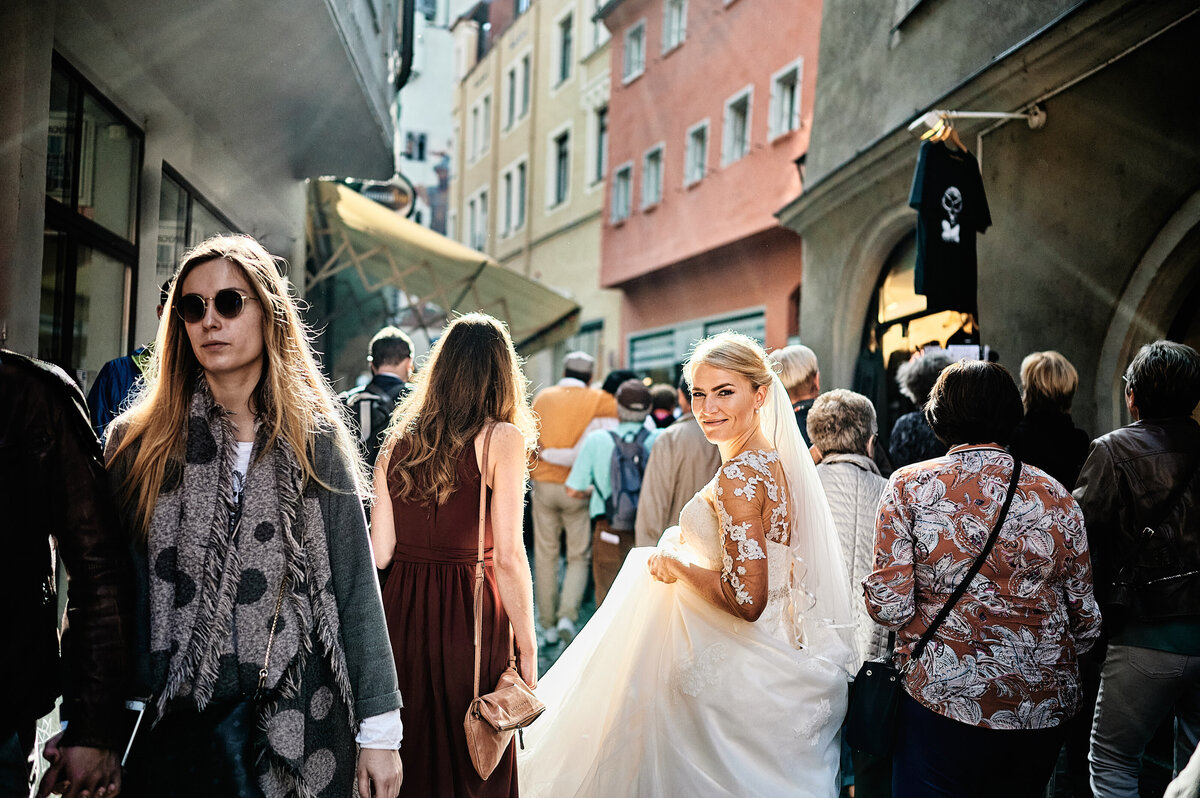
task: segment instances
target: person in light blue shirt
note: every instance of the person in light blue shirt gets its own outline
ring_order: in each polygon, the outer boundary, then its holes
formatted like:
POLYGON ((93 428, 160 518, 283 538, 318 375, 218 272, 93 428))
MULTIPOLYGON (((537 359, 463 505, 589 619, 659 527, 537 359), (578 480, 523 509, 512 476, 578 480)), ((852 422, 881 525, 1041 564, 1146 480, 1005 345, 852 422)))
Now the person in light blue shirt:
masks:
POLYGON ((626 441, 634 441, 643 432, 640 470, 643 474, 650 450, 661 430, 647 428, 646 420, 651 408, 651 393, 640 380, 632 379, 620 384, 616 394, 619 424, 614 431, 596 430, 586 436, 565 484, 567 494, 575 499, 590 495, 589 506, 593 529, 592 548, 592 565, 597 606, 602 602, 634 541, 635 535, 632 519, 626 529, 608 517, 607 500, 613 494, 612 467, 615 445, 614 433, 626 441))

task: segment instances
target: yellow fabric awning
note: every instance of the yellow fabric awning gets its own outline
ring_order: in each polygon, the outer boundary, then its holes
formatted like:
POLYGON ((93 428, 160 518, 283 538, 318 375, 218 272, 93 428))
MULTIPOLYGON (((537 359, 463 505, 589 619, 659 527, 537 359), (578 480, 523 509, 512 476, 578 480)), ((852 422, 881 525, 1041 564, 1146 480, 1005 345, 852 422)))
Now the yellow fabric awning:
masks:
MULTIPOLYGON (((535 281, 502 266, 489 257, 403 217, 340 183, 313 179, 310 186, 308 222, 309 249, 317 268, 308 271, 306 284, 309 288, 345 270, 355 269, 365 289, 373 292, 390 285, 405 293, 411 307, 420 310, 432 305, 446 313, 481 311, 506 322, 518 351, 527 356, 571 336, 578 329, 580 305, 535 281)), ((439 330, 430 329, 433 338, 439 330)))

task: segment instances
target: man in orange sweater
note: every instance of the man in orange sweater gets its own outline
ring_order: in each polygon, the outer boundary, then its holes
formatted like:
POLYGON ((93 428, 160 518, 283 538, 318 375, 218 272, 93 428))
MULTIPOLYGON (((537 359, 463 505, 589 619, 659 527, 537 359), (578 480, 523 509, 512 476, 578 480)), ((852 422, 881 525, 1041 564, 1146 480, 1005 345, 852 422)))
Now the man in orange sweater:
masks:
POLYGON ((578 615, 590 568, 591 534, 588 498, 569 498, 564 485, 573 463, 577 445, 594 419, 610 418, 616 424, 616 402, 612 395, 587 385, 592 379, 595 360, 584 352, 571 352, 563 359, 564 376, 558 383, 539 392, 533 402, 533 409, 540 419, 539 450, 556 450, 551 460, 540 457, 533 471, 532 511, 534 532, 535 598, 538 617, 547 645, 555 645, 561 639, 569 643, 576 631, 578 615), (557 578, 560 541, 565 532, 566 538, 567 565, 560 592, 557 578))

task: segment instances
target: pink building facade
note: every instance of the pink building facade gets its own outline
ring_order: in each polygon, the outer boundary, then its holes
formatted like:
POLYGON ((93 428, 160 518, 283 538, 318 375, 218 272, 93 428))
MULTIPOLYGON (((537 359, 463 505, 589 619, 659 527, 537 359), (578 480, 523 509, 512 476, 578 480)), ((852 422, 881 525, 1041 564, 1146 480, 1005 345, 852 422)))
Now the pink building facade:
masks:
POLYGON ((780 226, 773 213, 800 195, 800 169, 797 163, 808 147, 822 8, 819 0, 612 0, 598 12, 612 33, 612 86, 609 110, 608 176, 602 238, 601 283, 623 290, 622 325, 626 366, 660 379, 671 379, 695 339, 723 329, 739 329, 774 347, 784 346, 798 328, 802 239, 780 226))

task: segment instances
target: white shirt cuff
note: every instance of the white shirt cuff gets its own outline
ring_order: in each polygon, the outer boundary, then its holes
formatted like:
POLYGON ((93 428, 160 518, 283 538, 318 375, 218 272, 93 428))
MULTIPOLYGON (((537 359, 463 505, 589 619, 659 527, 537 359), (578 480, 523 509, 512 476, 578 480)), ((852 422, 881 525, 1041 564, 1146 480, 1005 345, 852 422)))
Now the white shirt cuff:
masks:
POLYGON ((403 728, 400 709, 396 709, 382 714, 366 718, 362 720, 356 740, 360 747, 366 749, 395 750, 399 749, 403 736, 403 728))

